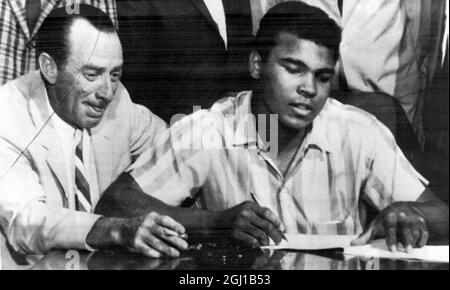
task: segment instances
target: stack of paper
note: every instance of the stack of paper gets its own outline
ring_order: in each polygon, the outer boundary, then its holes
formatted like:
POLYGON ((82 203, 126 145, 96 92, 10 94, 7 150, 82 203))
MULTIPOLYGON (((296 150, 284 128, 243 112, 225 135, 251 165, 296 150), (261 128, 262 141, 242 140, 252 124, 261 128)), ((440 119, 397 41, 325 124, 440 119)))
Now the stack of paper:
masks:
POLYGON ((282 240, 281 244, 267 246, 261 248, 270 249, 284 249, 307 250, 318 250, 327 249, 342 248, 349 247, 352 240, 353 240, 358 236, 334 235, 316 235, 294 234, 286 234, 287 240, 282 240))
POLYGON ((411 253, 408 253, 404 250, 400 249, 396 252, 390 252, 387 248, 385 240, 376 240, 367 245, 359 246, 351 246, 351 241, 355 239, 358 236, 332 235, 316 235, 294 234, 286 234, 287 241, 283 240, 279 245, 273 245, 262 247, 264 249, 269 249, 278 250, 282 249, 305 250, 317 250, 343 248, 344 250, 343 255, 373 258, 402 259, 449 263, 449 246, 426 246, 422 248, 414 248, 411 253))
POLYGON ((392 252, 388 250, 385 240, 376 240, 370 244, 362 246, 356 246, 348 247, 344 249, 344 254, 347 255, 363 257, 374 258, 400 259, 417 260, 421 260, 426 261, 448 263, 449 261, 449 245, 441 246, 427 246, 420 248, 414 248, 409 254, 405 250, 401 249, 396 252, 392 252))

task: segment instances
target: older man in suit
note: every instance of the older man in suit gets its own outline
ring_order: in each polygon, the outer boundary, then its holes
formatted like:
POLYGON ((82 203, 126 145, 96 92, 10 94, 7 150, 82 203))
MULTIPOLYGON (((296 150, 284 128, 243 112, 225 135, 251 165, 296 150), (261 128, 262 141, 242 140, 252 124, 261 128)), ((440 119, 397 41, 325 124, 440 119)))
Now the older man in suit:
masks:
POLYGON ((193 112, 193 106, 208 108, 227 91, 238 91, 247 87, 249 76, 247 68, 248 55, 250 51, 251 31, 252 26, 251 21, 250 2, 246 0, 143 0, 135 1, 117 0, 117 9, 120 37, 124 47, 124 60, 126 64, 123 75, 123 81, 134 101, 146 106, 168 123, 176 113, 189 114, 193 112))
POLYGON ((0 87, 0 226, 13 254, 43 254, 53 249, 95 249, 111 246, 121 246, 136 252, 158 257, 162 255, 178 256, 178 249, 186 248, 187 244, 179 235, 183 235, 185 229, 172 219, 153 213, 129 219, 109 219, 92 213, 102 191, 146 149, 153 146, 166 127, 164 122, 145 108, 132 103, 126 90, 120 82, 123 61, 121 45, 114 26, 108 16, 98 9, 87 5, 80 5, 79 14, 69 14, 64 7, 53 10, 43 24, 38 35, 37 46, 40 70, 28 74, 0 87))

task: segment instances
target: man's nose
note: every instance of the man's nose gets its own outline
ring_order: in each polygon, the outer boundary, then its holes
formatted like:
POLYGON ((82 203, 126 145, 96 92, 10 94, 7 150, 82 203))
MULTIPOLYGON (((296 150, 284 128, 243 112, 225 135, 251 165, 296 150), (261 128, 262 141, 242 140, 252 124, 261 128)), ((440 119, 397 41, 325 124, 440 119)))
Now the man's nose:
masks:
POLYGON ((297 89, 299 94, 305 95, 305 97, 310 97, 310 98, 314 97, 317 93, 317 86, 315 77, 313 73, 307 73, 302 77, 297 89))
POLYGON ((108 74, 104 74, 102 78, 102 83, 100 87, 97 91, 96 96, 98 98, 104 99, 104 100, 110 102, 113 96, 113 85, 110 77, 108 74))

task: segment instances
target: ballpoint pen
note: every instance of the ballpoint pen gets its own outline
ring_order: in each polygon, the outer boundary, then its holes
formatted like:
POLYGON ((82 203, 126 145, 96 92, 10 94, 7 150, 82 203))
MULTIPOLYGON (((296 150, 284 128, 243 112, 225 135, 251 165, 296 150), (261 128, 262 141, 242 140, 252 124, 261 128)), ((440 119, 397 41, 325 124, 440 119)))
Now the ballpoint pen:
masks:
MULTIPOLYGON (((280 228, 278 228, 282 238, 283 239, 287 241, 287 239, 285 235, 285 229, 283 224, 281 222, 279 227, 280 228)), ((257 205, 261 206, 261 204, 258 200, 255 194, 251 191, 250 190, 250 194, 253 200, 257 205)))

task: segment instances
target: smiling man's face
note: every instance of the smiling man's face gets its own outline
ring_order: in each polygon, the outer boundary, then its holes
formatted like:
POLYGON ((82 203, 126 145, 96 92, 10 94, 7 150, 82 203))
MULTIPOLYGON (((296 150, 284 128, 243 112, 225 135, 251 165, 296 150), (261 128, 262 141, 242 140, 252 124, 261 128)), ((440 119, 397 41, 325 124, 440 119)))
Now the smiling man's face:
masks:
POLYGON ((277 39, 277 43, 271 51, 266 62, 261 65, 261 74, 263 87, 262 98, 266 111, 272 114, 277 114, 281 125, 292 130, 301 130, 309 125, 322 109, 329 95, 331 87, 331 80, 334 74, 335 62, 333 56, 333 51, 325 46, 319 45, 311 41, 302 39, 290 33, 280 33, 277 39))
POLYGON ((108 33, 99 31, 85 20, 80 19, 75 21, 70 29, 69 42, 70 49, 66 63, 63 68, 59 69, 55 85, 55 89, 58 107, 54 109, 61 118, 75 127, 89 129, 96 126, 101 120, 107 107, 112 100, 120 80, 122 69, 123 60, 121 43, 116 33, 108 33))

